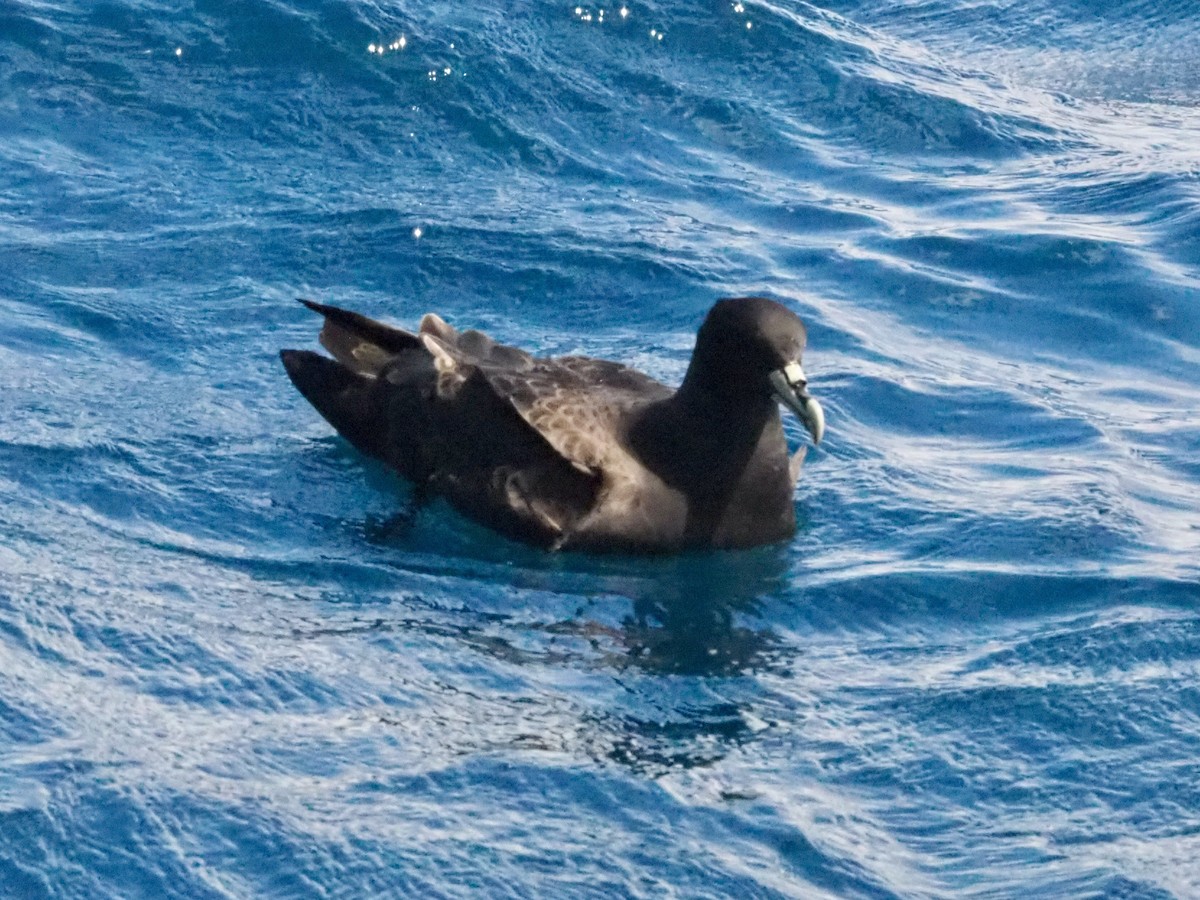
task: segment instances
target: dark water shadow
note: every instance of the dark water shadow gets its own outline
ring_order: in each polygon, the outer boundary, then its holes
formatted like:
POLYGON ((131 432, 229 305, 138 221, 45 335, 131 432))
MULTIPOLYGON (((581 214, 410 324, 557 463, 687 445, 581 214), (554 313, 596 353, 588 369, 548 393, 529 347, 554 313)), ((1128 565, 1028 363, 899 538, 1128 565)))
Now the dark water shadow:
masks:
POLYGON ((630 598, 633 609, 621 624, 629 663, 651 672, 701 676, 732 675, 785 665, 789 648, 767 624, 758 622, 762 597, 785 589, 788 566, 786 547, 773 546, 750 551, 715 553, 683 557, 664 563, 658 578, 644 583, 643 588, 630 598))
MULTIPOLYGON (((578 754, 603 766, 615 765, 642 778, 656 778, 673 771, 712 766, 738 748, 756 740, 764 725, 754 717, 755 675, 767 672, 786 672, 797 649, 763 618, 763 611, 788 594, 795 550, 791 542, 751 549, 652 557, 551 553, 512 542, 457 514, 442 499, 426 503, 388 471, 366 462, 367 485, 355 498, 337 497, 336 515, 301 514, 318 524, 317 542, 326 572, 338 571, 317 593, 333 605, 309 620, 295 637, 348 626, 337 605, 353 618, 349 630, 364 630, 386 641, 390 632, 418 633, 452 642, 487 666, 530 668, 539 683, 547 672, 562 671, 564 685, 577 684, 579 674, 607 673, 619 689, 599 701, 570 694, 546 700, 573 709, 569 725, 534 736, 525 735, 511 749, 518 752, 546 749, 578 754), (359 618, 369 607, 370 621, 359 618)), ((482 732, 465 739, 465 745, 495 748, 493 736, 482 732)))
MULTIPOLYGON (((374 548, 392 553, 391 564, 407 571, 444 576, 568 600, 575 610, 563 617, 561 604, 550 603, 546 612, 553 618, 536 626, 549 634, 578 636, 604 646, 603 663, 620 668, 631 666, 650 672, 685 675, 731 675, 782 665, 787 654, 786 644, 765 624, 754 622, 763 596, 781 593, 787 587, 789 545, 781 544, 740 551, 690 553, 668 557, 605 556, 571 553, 550 553, 511 542, 461 518, 438 502, 429 507, 414 501, 392 516, 363 519, 356 527, 374 548), (628 612, 617 621, 610 615, 615 599, 630 603, 628 612)), ((494 611, 503 619, 504 609, 494 611)))

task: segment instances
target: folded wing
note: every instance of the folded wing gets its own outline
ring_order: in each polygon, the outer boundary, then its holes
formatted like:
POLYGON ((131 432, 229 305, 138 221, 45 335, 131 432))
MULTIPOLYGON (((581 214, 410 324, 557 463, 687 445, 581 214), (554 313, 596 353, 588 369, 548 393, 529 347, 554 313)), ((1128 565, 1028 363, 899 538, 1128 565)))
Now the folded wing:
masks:
POLYGON ((670 388, 616 363, 579 357, 543 359, 499 343, 477 330, 458 332, 434 314, 426 315, 416 335, 333 306, 301 301, 326 318, 319 340, 335 359, 304 351, 283 351, 284 363, 294 383, 323 416, 361 451, 382 459, 419 484, 429 484, 466 513, 518 538, 561 545, 595 506, 609 472, 629 469, 628 453, 614 437, 628 408, 670 395, 670 388))

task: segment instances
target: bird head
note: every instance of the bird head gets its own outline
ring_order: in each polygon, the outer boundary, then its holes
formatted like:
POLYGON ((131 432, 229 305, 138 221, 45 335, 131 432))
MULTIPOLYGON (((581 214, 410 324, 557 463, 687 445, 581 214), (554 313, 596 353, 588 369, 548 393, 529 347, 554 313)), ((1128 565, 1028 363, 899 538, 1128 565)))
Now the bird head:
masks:
POLYGON ((801 318, 780 303, 761 297, 721 299, 712 307, 698 333, 696 347, 687 378, 705 384, 710 391, 731 396, 746 396, 747 391, 772 396, 796 414, 810 434, 815 444, 819 444, 825 431, 824 413, 820 404, 808 391, 808 381, 800 362, 808 338, 801 318))

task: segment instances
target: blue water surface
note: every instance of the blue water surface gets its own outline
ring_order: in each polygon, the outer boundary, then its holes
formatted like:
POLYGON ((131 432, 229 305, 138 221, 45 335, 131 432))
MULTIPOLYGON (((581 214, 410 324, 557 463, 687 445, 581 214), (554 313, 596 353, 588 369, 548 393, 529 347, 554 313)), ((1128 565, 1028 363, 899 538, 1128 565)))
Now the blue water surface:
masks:
POLYGON ((1200 60, 1200 7, 1192 0, 684 0, 616 3, 367 0, 0 0, 0 897, 1188 897, 1200 895, 1200 60), (645 560, 543 554, 506 542, 437 505, 412 516, 407 486, 339 440, 286 381, 276 351, 315 345, 316 319, 293 300, 306 295, 412 326, 427 309, 537 352, 608 356, 677 382, 703 312, 721 295, 779 297, 809 323, 808 375, 828 414, 828 440, 806 460, 794 541, 753 551, 645 560))

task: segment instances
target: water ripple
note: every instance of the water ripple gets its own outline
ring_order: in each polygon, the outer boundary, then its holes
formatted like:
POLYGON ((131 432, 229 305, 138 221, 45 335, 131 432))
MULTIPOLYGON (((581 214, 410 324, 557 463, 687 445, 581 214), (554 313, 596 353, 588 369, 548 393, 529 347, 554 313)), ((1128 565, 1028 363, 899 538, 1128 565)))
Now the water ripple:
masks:
POLYGON ((738 3, 454 5, 204 0, 185 10, 152 0, 20 2, 0 8, 0 617, 0 884, 30 896, 660 896, 1189 896, 1197 893, 1200 539, 1197 152, 1196 14, 1191 3, 746 0, 738 3), (504 542, 438 504, 415 513, 399 480, 347 449, 285 384, 277 348, 312 345, 314 321, 292 298, 312 295, 411 325, 429 308, 540 352, 618 357, 672 383, 683 376, 698 320, 717 295, 767 292, 791 304, 810 324, 806 367, 829 413, 828 440, 807 458, 794 541, 750 552, 652 560, 551 557, 504 542))

